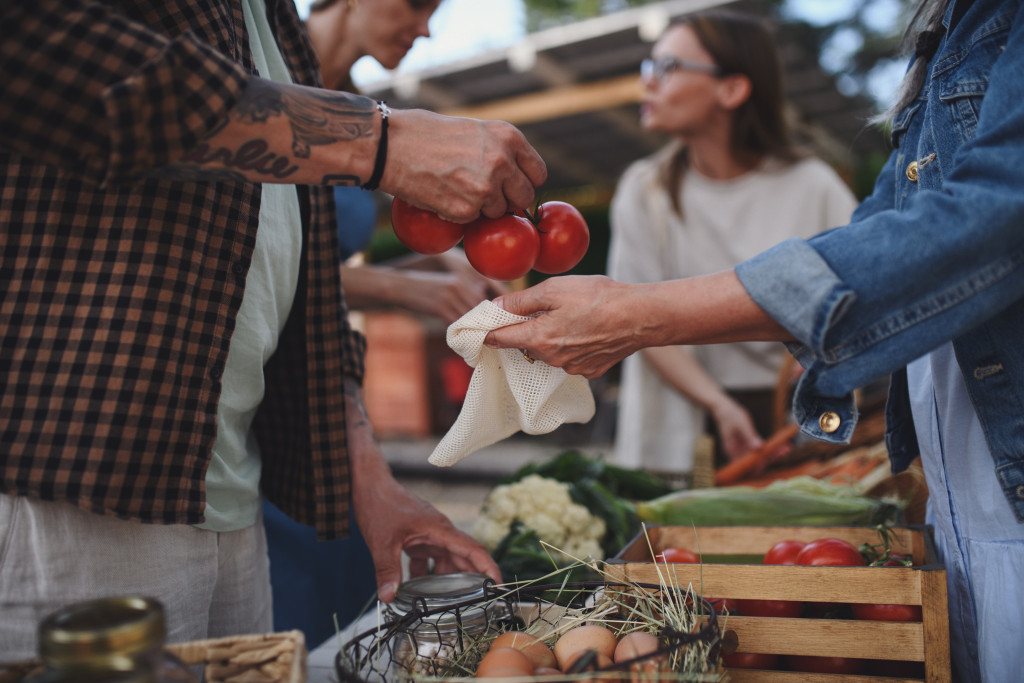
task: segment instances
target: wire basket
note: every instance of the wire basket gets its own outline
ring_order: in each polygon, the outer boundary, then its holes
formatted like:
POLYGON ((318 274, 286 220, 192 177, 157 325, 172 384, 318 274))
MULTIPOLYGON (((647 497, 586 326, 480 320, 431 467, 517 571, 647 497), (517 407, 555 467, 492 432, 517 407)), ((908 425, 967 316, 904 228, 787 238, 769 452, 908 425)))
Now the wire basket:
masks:
MULTIPOLYGON (((600 581, 521 585, 512 588, 485 583, 483 596, 430 610, 422 600, 412 609, 358 635, 343 645, 334 662, 340 683, 414 682, 451 681, 470 678, 494 638, 504 631, 525 630, 553 644, 560 634, 576 625, 594 621, 603 623, 619 635, 634 630, 649 630, 659 637, 660 649, 642 657, 604 667, 597 667, 594 656, 582 656, 570 670, 558 676, 557 681, 592 680, 596 671, 602 672, 602 680, 642 680, 646 681, 719 680, 717 665, 721 640, 721 626, 711 603, 691 591, 652 584, 611 584, 600 581), (645 618, 652 604, 667 603, 677 606, 686 605, 693 618, 680 629, 645 618), (670 664, 655 675, 636 673, 642 661, 656 658, 670 664)), ((555 680, 540 676, 535 680, 555 680)))

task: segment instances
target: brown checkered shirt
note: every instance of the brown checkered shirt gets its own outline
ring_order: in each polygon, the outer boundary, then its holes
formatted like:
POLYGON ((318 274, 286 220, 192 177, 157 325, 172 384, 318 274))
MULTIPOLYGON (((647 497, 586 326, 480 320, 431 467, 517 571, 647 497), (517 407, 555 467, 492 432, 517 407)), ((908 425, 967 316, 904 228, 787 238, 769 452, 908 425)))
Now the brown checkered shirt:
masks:
MULTIPOLYGON (((0 245, 0 492, 72 503, 90 511, 150 523, 197 523, 203 519, 205 474, 215 437, 220 381, 255 242, 261 186, 237 182, 184 182, 147 178, 146 171, 178 159, 224 122, 254 70, 239 0, 4 0, 0 5, 0 245)), ((349 474, 344 415, 343 378, 362 379, 363 339, 349 327, 339 278, 332 192, 327 188, 299 187, 304 229, 299 291, 278 348, 266 369, 266 396, 254 421, 263 454, 263 493, 301 523, 315 524, 324 538, 348 533, 349 474)), ((268 14, 295 83, 318 84, 317 64, 292 0, 268 0, 268 14)))

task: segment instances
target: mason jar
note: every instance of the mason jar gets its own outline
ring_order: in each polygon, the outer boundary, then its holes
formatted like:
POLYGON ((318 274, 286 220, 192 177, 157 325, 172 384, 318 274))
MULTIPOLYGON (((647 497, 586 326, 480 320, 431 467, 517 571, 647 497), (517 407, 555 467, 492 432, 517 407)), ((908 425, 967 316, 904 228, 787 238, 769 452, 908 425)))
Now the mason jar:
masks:
POLYGON ((166 630, 164 610, 159 602, 151 598, 128 596, 97 599, 73 604, 48 615, 39 626, 39 655, 46 669, 27 679, 24 683, 90 683, 102 681, 113 683, 196 683, 196 679, 186 665, 164 649, 166 630))
POLYGON ((506 602, 501 599, 486 600, 485 586, 489 579, 486 575, 472 572, 457 572, 448 574, 428 575, 409 580, 398 587, 395 598, 386 608, 392 618, 412 616, 396 633, 392 651, 395 674, 441 675, 481 638, 501 630, 501 624, 511 616, 506 602))

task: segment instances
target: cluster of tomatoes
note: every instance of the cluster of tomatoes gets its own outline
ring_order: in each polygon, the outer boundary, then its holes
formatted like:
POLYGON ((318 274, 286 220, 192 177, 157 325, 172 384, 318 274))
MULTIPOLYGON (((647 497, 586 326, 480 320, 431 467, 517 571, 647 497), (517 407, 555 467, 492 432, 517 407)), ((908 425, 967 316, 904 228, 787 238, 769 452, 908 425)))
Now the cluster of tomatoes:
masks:
POLYGON ((581 213, 570 204, 552 200, 539 205, 534 213, 512 213, 493 219, 483 217, 465 225, 448 221, 429 211, 418 208, 396 197, 392 204, 391 219, 395 234, 405 246, 420 254, 438 254, 453 248, 461 241, 467 258, 472 266, 483 275, 496 280, 509 281, 524 277, 531 269, 546 274, 564 273, 579 263, 589 247, 589 229, 581 213))
MULTIPOLYGON (((844 616, 848 612, 855 619, 882 621, 922 621, 922 609, 920 605, 854 603, 846 604, 775 600, 743 599, 708 599, 716 608, 734 615, 758 617, 783 617, 787 618, 844 616)), ((866 660, 857 658, 795 655, 784 656, 764 653, 734 652, 723 656, 723 664, 729 668, 774 669, 788 668, 795 671, 817 673, 895 675, 919 675, 921 663, 892 660, 866 660)), ((783 540, 772 546, 762 560, 763 564, 778 565, 832 566, 867 566, 868 562, 861 550, 845 540, 837 538, 823 538, 806 543, 795 540, 783 540)), ((668 548, 656 556, 656 562, 700 563, 698 555, 684 548, 668 548)), ((870 563, 879 566, 907 566, 910 559, 894 553, 889 553, 883 558, 870 563)))

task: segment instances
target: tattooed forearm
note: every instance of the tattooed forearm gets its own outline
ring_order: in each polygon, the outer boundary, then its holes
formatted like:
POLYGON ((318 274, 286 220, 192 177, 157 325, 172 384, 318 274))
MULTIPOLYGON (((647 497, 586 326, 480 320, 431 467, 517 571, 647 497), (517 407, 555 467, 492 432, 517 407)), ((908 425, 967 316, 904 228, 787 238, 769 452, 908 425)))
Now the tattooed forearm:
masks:
POLYGON ((301 158, 308 158, 311 146, 355 139, 372 134, 375 105, 370 99, 343 92, 302 88, 279 87, 267 81, 254 79, 247 87, 244 95, 236 107, 236 114, 243 123, 263 123, 274 117, 286 117, 290 125, 293 137, 291 144, 294 154, 301 158))
MULTIPOLYGON (((310 158, 312 147, 356 140, 373 135, 376 107, 371 99, 347 93, 280 84, 261 79, 252 79, 227 121, 180 160, 157 171, 156 176, 185 179, 223 178, 226 172, 254 182, 283 182, 299 172, 301 160, 310 158)), ((358 176, 345 174, 323 176, 322 183, 342 185, 359 184, 358 176)))
POLYGON ((348 141, 373 135, 376 106, 369 98, 354 96, 343 92, 320 90, 302 90, 301 95, 287 90, 282 95, 283 114, 288 117, 293 133, 292 149, 297 157, 308 158, 311 146, 329 144, 340 141, 348 141))
POLYGON ((295 173, 299 169, 288 158, 268 152, 269 146, 265 140, 255 139, 244 142, 235 152, 223 147, 212 150, 208 144, 203 143, 183 159, 183 163, 192 163, 200 166, 213 165, 221 165, 228 168, 236 168, 241 171, 252 171, 278 179, 283 179, 295 173))

